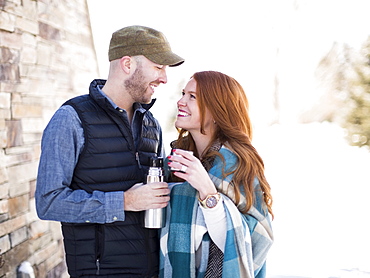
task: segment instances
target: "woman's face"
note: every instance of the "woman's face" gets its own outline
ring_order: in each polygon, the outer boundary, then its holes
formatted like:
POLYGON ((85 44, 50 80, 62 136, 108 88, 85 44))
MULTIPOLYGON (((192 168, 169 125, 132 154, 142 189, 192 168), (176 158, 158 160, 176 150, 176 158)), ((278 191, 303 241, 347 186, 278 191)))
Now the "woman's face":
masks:
MULTIPOLYGON (((200 133, 201 121, 200 116, 200 112, 197 99, 196 90, 197 83, 193 78, 189 80, 183 91, 181 99, 177 102, 178 110, 177 121, 176 119, 175 125, 177 128, 181 128, 187 130, 194 135, 194 133, 200 133)), ((213 121, 208 109, 206 109, 204 127, 204 129, 208 135, 213 125, 213 121)))

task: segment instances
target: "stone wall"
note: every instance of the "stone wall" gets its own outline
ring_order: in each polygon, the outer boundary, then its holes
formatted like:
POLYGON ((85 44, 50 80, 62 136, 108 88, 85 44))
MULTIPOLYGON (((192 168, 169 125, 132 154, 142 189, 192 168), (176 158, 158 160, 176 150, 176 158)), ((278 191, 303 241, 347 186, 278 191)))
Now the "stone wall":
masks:
POLYGON ((97 76, 98 72, 86 0, 70 0, 66 1, 48 0, 0 0, 0 250, 1 259, 5 261, 0 270, 0 277, 16 277, 17 268, 24 261, 30 262, 34 270, 35 277, 69 277, 65 274, 64 253, 59 223, 39 220, 35 212, 34 195, 42 132, 55 110, 68 98, 87 92, 90 81, 97 76))

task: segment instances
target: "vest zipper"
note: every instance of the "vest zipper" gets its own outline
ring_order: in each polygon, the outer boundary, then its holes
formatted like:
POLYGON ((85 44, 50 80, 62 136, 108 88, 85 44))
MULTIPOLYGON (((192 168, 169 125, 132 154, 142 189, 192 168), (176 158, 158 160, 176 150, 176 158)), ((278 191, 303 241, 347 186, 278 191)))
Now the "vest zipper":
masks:
POLYGON ((97 272, 96 270, 96 275, 99 275, 100 273, 100 260, 101 259, 97 258, 96 262, 97 272))
POLYGON ((139 153, 137 151, 135 155, 136 155, 136 160, 138 164, 139 169, 141 169, 142 168, 139 157, 139 153))
POLYGON ((104 229, 103 225, 97 224, 95 226, 95 241, 96 247, 95 245, 96 251, 95 249, 96 255, 96 262, 95 260, 96 268, 96 275, 99 275, 100 273, 100 261, 103 253, 104 235, 104 229))

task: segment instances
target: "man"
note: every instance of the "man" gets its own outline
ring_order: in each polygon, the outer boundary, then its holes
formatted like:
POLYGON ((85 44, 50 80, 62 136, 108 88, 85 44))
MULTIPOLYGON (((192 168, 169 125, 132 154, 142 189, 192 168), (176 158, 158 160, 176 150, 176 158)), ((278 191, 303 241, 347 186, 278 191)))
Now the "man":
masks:
POLYGON ((62 228, 68 271, 71 277, 157 277, 158 271, 159 242, 156 229, 143 229, 144 210, 165 207, 169 200, 169 191, 167 183, 161 182, 142 185, 148 169, 150 156, 163 155, 161 126, 148 110, 154 103, 151 98, 156 87, 167 82, 166 70, 168 66, 177 66, 184 62, 182 58, 173 53, 168 42, 162 33, 151 28, 140 26, 130 26, 117 31, 112 36, 109 48, 110 69, 107 80, 94 80, 90 85, 89 94, 70 99, 57 110, 44 131, 35 197, 38 216, 42 219, 62 222, 62 228))

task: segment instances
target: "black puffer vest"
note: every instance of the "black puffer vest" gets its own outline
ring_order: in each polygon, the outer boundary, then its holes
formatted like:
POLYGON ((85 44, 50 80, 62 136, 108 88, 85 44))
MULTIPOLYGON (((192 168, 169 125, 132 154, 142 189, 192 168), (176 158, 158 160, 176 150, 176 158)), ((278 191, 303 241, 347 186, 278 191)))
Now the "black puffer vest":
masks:
MULTIPOLYGON (((141 118, 142 126, 139 138, 135 143, 127 118, 122 117, 121 112, 114 109, 108 100, 97 91, 96 87, 106 82, 102 80, 94 80, 90 86, 90 94, 77 97, 68 101, 63 105, 71 105, 77 112, 84 128, 85 144, 76 166, 71 187, 75 189, 82 189, 90 193, 96 190, 107 192, 112 191, 125 191, 138 182, 143 182, 147 171, 150 157, 161 152, 161 128, 150 112, 143 108, 149 109, 151 105, 137 108, 142 112, 135 115, 141 118)), ((69 274, 73 277, 150 277, 158 274, 158 268, 159 244, 157 231, 143 228, 143 212, 125 212, 125 220, 106 224, 84 224, 62 223, 66 257, 69 274)))

